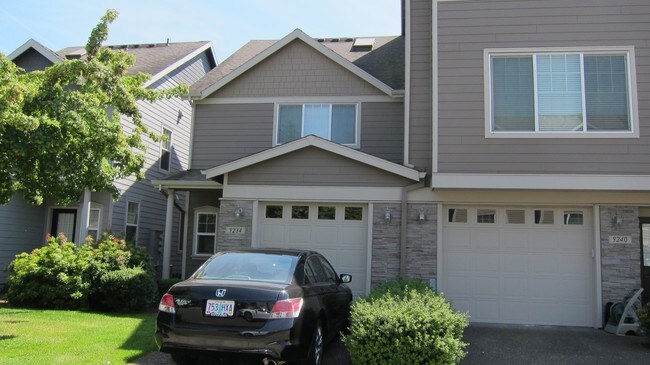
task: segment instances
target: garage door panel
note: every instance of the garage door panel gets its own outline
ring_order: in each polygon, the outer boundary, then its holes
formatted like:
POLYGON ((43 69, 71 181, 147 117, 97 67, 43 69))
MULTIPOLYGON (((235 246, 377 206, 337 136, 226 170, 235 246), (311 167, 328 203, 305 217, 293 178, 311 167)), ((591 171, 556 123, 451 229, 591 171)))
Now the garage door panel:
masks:
POLYGON ((366 240, 367 234, 366 227, 339 227, 339 238, 341 242, 350 243, 358 242, 366 240))
POLYGON ((476 224, 474 216, 466 222, 444 223, 442 248, 444 265, 442 287, 457 309, 470 311, 470 321, 504 323, 593 326, 595 296, 594 281, 594 261, 591 254, 592 234, 589 215, 586 208, 542 208, 544 221, 535 221, 535 211, 540 208, 511 208, 520 212, 525 209, 525 220, 520 219, 508 224, 506 208, 483 207, 465 208, 469 213, 484 209, 496 211, 498 217, 495 223, 476 224), (562 221, 564 210, 584 212, 583 225, 569 225, 562 221))

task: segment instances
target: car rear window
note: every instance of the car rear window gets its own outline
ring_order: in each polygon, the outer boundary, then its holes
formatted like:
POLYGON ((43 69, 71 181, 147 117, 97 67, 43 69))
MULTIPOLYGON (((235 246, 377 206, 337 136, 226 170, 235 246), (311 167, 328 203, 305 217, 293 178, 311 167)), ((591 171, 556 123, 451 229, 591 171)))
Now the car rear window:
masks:
POLYGON ((275 254, 261 253, 232 252, 218 255, 207 261, 194 275, 195 279, 245 280, 284 283, 289 282, 292 277, 298 257, 275 254))

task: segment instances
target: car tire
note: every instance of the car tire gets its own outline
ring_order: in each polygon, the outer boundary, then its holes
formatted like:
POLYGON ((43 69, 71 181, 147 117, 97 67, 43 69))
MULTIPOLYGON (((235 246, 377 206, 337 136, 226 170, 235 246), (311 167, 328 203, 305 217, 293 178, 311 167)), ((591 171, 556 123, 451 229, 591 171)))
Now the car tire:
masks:
POLYGON ((324 335, 323 328, 320 321, 315 326, 314 332, 308 354, 307 361, 306 365, 321 365, 323 361, 324 347, 324 335))
POLYGON ((172 360, 178 365, 195 365, 197 362, 197 357, 194 355, 190 354, 186 352, 175 352, 171 353, 172 360))

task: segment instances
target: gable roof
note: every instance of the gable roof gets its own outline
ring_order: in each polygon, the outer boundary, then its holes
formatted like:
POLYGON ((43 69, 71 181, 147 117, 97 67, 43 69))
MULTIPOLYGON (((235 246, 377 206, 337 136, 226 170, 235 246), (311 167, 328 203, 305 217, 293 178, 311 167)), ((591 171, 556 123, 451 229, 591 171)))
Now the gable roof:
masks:
MULTIPOLYGON (((129 70, 129 74, 146 73, 152 75, 151 79, 144 85, 147 86, 155 82, 167 74, 201 53, 207 51, 212 65, 216 65, 216 59, 212 50, 212 43, 208 41, 200 41, 196 42, 188 42, 149 44, 115 45, 106 47, 116 50, 122 50, 136 57, 136 61, 133 67, 129 70)), ((75 47, 67 47, 57 52, 61 57, 65 58, 71 55, 85 55, 85 48, 80 46, 75 47)))
POLYGON ((425 176, 418 171, 359 151, 355 149, 332 142, 313 135, 309 135, 300 139, 289 142, 246 157, 205 170, 205 178, 211 179, 242 168, 293 152, 311 146, 351 159, 414 181, 418 181, 425 176))
POLYGON ((394 95, 396 90, 401 90, 404 86, 404 42, 403 37, 375 37, 375 44, 372 49, 360 50, 353 47, 352 38, 340 39, 313 39, 298 29, 278 41, 269 40, 257 41, 250 41, 239 50, 190 87, 190 96, 199 99, 205 98, 295 40, 300 40, 349 71, 355 74, 388 95, 394 95))
POLYGON ((53 63, 56 63, 64 60, 65 58, 33 39, 29 39, 29 40, 15 50, 7 56, 12 61, 27 51, 31 48, 38 52, 46 58, 53 63))

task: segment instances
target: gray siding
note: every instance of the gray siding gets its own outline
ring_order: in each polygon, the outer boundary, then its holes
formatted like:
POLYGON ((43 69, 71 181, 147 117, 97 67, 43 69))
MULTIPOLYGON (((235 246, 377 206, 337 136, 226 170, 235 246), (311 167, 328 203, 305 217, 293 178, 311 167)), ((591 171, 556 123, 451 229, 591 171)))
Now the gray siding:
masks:
POLYGON ((230 104, 226 105, 212 104, 196 104, 192 149, 192 169, 206 169, 262 151, 271 147, 272 143, 274 107, 270 102, 266 104, 230 104))
POLYGON ((300 40, 295 40, 246 72, 220 90, 215 93, 210 97, 269 97, 292 96, 315 96, 384 95, 381 91, 344 68, 300 40))
POLYGON ((393 174, 315 147, 308 147, 303 149, 278 157, 229 173, 227 182, 231 185, 277 185, 300 186, 354 186, 358 187, 369 186, 407 186, 411 181, 393 174))
POLYGON ((400 102, 393 103, 362 103, 361 108, 361 151, 395 163, 402 164, 404 152, 404 105, 400 102))
POLYGON ((432 21, 431 17, 432 11, 432 0, 410 0, 411 4, 411 55, 410 66, 411 70, 410 85, 410 102, 409 111, 410 115, 409 152, 409 162, 419 169, 424 169, 431 172, 432 162, 432 21))
POLYGON ((14 59, 13 62, 18 66, 22 68, 27 72, 38 70, 43 70, 53 64, 50 60, 45 57, 40 53, 32 48, 29 49, 14 59))
POLYGON ((650 3, 646 0, 547 0, 525 1, 483 0, 485 1, 446 2, 439 4, 439 73, 440 110, 439 127, 439 172, 445 172, 630 174, 650 174, 650 57, 650 3), (573 46, 635 46, 640 130, 640 139, 485 139, 483 65, 483 48, 534 47, 568 47, 573 46))
POLYGON ((43 245, 45 236, 44 227, 46 212, 44 206, 33 206, 27 203, 23 199, 22 194, 16 193, 7 205, 0 206, 0 235, 1 239, 0 250, 0 284, 6 283, 8 277, 7 266, 14 260, 15 255, 25 252, 29 252, 43 245))

